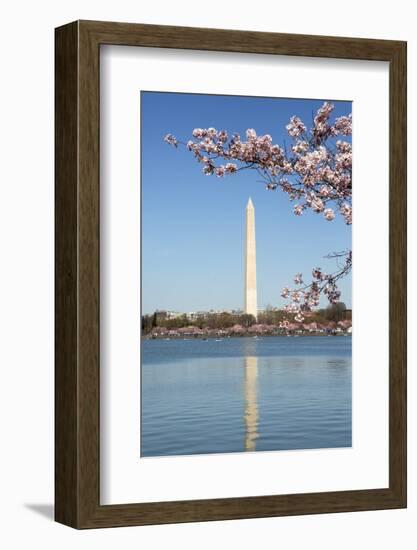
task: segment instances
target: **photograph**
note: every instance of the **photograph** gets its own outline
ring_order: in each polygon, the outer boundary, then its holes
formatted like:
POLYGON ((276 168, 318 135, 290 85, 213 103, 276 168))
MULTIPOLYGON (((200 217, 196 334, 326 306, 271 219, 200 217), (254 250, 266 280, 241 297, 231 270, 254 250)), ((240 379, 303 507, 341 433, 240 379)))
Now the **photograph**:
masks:
POLYGON ((141 197, 140 250, 141 265, 140 333, 140 434, 137 453, 142 457, 349 448, 352 442, 352 101, 327 98, 290 98, 180 93, 151 90, 140 92, 140 137, 141 197))
POLYGON ((94 0, 50 3, 47 10, 37 3, 24 0, 4 4, 2 113, 3 239, 1 361, 6 374, 2 386, 3 520, 0 547, 10 550, 42 545, 42 550, 100 549, 251 550, 269 540, 294 550, 344 550, 364 548, 414 550, 416 537, 417 375, 417 345, 417 227, 417 165, 411 157, 417 146, 417 102, 407 102, 417 94, 417 35, 411 5, 403 0, 378 11, 372 3, 278 3, 266 0, 249 7, 226 2, 101 2, 94 0))

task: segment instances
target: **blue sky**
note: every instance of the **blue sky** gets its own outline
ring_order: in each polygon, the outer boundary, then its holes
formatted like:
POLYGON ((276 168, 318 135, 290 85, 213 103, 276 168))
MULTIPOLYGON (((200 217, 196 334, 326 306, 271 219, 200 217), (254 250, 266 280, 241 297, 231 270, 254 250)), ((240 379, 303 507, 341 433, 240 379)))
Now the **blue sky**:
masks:
MULTIPOLYGON (((309 128, 314 114, 324 100, 314 100, 202 95, 151 92, 141 92, 142 236, 142 312, 148 313, 158 309, 189 311, 216 309, 237 309, 243 306, 244 241, 245 209, 249 196, 254 203, 256 219, 258 308, 262 309, 267 305, 281 307, 287 302, 279 296, 283 286, 294 286, 292 282, 295 272, 302 272, 307 281, 313 267, 319 266, 331 273, 335 268, 334 260, 322 259, 327 253, 351 248, 351 230, 339 215, 332 223, 322 216, 308 211, 299 218, 292 213, 293 204, 281 190, 267 191, 254 171, 245 171, 222 178, 203 175, 199 164, 185 147, 175 148, 162 141, 167 132, 186 142, 195 127, 224 129, 230 133, 237 132, 244 136, 247 128, 254 128, 258 134, 271 134, 274 143, 291 145, 285 126, 292 115, 298 115, 309 128)), ((351 307, 351 276, 340 283, 343 301, 351 307)), ((351 102, 335 102, 334 117, 351 112, 351 102)))

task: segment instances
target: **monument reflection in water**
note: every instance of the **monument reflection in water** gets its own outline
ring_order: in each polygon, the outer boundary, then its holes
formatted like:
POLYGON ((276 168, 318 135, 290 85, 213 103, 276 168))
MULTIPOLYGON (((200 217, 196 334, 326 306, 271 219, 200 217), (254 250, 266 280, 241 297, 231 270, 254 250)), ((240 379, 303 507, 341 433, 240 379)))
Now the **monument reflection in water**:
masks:
POLYGON ((258 437, 258 425, 259 415, 257 399, 257 390, 258 362, 257 357, 249 356, 244 358, 245 380, 245 412, 244 416, 245 424, 245 451, 256 451, 256 440, 258 437))

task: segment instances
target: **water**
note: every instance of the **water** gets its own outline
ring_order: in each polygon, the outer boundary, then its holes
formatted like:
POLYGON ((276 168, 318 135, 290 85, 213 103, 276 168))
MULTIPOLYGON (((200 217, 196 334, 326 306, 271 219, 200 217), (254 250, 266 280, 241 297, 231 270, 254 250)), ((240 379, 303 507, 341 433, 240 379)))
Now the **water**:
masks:
POLYGON ((311 337, 232 338, 221 340, 144 340, 142 344, 141 398, 141 457, 157 456, 343 447, 351 447, 351 336, 329 337, 311 337))

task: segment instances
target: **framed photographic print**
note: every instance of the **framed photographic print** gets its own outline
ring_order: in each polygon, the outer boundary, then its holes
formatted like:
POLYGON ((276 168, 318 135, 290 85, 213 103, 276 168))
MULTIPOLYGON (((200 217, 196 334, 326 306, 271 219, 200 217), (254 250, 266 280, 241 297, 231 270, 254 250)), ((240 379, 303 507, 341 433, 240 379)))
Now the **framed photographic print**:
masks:
POLYGON ((56 520, 75 529, 398 508, 406 507, 406 46, 405 42, 83 21, 56 28, 56 520))

